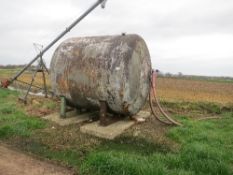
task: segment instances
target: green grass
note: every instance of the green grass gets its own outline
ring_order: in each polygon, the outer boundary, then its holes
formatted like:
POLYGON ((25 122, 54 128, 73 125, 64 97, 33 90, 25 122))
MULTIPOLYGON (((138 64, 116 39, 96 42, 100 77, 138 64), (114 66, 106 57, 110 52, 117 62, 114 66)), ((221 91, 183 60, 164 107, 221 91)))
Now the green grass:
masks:
POLYGON ((8 90, 6 90, 0 89, 0 139, 5 137, 5 139, 12 136, 19 136, 28 137, 32 134, 33 130, 44 128, 46 124, 45 122, 36 118, 26 116, 23 110, 19 109, 19 107, 17 107, 17 102, 15 97, 17 94, 16 92, 12 92, 8 90))
MULTIPOLYGON (((74 168, 78 174, 89 175, 120 175, 175 175, 233 175, 233 114, 232 109, 228 110, 222 108, 214 104, 192 104, 186 103, 177 105, 182 110, 196 110, 200 112, 211 113, 221 115, 225 118, 219 120, 195 121, 185 116, 176 116, 181 120, 184 125, 183 127, 171 127, 168 131, 166 136, 168 140, 175 142, 179 145, 176 149, 165 143, 164 144, 143 138, 130 136, 122 136, 113 141, 109 141, 101 140, 100 144, 87 149, 85 146, 70 147, 62 149, 57 149, 56 146, 43 144, 41 140, 34 137, 37 133, 46 138, 47 134, 39 130, 48 126, 44 121, 37 118, 25 115, 25 112, 17 104, 17 93, 11 91, 0 89, 0 140, 7 141, 11 140, 12 144, 14 144, 14 136, 17 136, 15 144, 23 150, 37 155, 42 158, 53 160, 57 161, 64 165, 74 168)), ((173 104, 163 104, 173 108, 178 108, 173 104)), ((54 107, 54 103, 50 103, 46 106, 54 107)))
POLYGON ((52 101, 46 103, 41 107, 44 108, 51 109, 52 110, 56 109, 57 105, 57 103, 55 102, 50 102, 52 101))

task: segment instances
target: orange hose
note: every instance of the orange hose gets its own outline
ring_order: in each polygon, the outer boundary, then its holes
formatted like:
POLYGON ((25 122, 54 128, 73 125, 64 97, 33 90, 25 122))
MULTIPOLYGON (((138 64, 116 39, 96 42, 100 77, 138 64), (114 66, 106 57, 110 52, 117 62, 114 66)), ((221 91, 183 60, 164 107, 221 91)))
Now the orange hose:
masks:
POLYGON ((170 117, 170 116, 166 114, 162 108, 158 99, 156 95, 156 84, 157 74, 153 69, 151 79, 151 88, 149 97, 150 105, 150 106, 152 113, 156 119, 157 119, 161 122, 167 124, 173 124, 178 126, 182 126, 182 124, 177 121, 176 121, 170 117), (158 115, 157 116, 154 108, 153 105, 152 97, 154 97, 154 98, 159 110, 161 113, 168 121, 163 121, 165 120, 160 119, 158 115))

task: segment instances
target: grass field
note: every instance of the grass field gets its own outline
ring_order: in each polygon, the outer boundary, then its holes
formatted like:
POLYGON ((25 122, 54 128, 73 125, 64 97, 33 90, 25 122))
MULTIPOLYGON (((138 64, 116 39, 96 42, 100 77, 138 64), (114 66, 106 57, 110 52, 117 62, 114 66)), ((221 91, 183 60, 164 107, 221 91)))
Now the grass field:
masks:
POLYGON ((28 106, 24 106, 17 101, 18 93, 4 89, 0 89, 0 141, 13 145, 26 152, 29 152, 36 156, 43 159, 47 159, 74 169, 77 174, 89 175, 106 175, 113 174, 117 175, 121 174, 130 175, 171 175, 175 174, 182 175, 233 175, 233 130, 232 83, 185 80, 179 79, 160 78, 158 82, 159 89, 159 93, 162 98, 164 107, 169 111, 172 116, 183 123, 183 127, 169 127, 159 123, 155 119, 151 118, 146 122, 130 129, 120 137, 113 141, 109 141, 82 134, 80 131, 80 125, 73 125, 62 127, 44 120, 40 118, 41 111, 55 110, 57 102, 39 99, 28 106), (197 117, 216 116, 222 118, 215 120, 208 120, 198 121, 197 117), (31 111, 40 111, 34 113, 31 111))

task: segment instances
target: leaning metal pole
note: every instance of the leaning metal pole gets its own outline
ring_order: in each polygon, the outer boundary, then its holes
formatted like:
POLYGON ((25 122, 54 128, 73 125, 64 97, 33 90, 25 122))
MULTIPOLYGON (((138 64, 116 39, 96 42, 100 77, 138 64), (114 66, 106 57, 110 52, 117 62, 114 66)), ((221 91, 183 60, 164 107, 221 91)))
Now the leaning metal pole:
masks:
POLYGON ((46 52, 65 35, 72 29, 82 20, 91 12, 98 6, 101 4, 101 7, 104 8, 105 6, 106 0, 97 0, 97 2, 93 4, 90 8, 77 19, 69 26, 59 35, 47 46, 32 60, 19 72, 9 80, 9 84, 10 84, 15 80, 26 70, 38 59, 46 52))

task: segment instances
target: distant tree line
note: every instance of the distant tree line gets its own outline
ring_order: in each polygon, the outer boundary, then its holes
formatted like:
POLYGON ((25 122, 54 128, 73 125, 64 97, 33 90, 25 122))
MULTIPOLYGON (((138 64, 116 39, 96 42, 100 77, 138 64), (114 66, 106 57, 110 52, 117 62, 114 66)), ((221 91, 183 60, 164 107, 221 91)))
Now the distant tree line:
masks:
POLYGON ((185 75, 181 72, 179 72, 175 74, 173 74, 169 72, 164 72, 166 73, 159 71, 158 76, 159 77, 175 78, 191 79, 194 80, 194 79, 199 80, 204 80, 217 81, 232 82, 233 82, 233 77, 225 76, 207 76, 191 75, 185 75))
POLYGON ((20 68, 26 65, 12 65, 8 64, 10 65, 0 65, 0 68, 3 69, 11 69, 20 68))
MULTIPOLYGON (((0 65, 0 69, 13 69, 22 68, 26 66, 26 64, 20 65, 14 65, 10 64, 8 65, 0 65)), ((32 69, 36 67, 33 65, 29 67, 32 69)))

